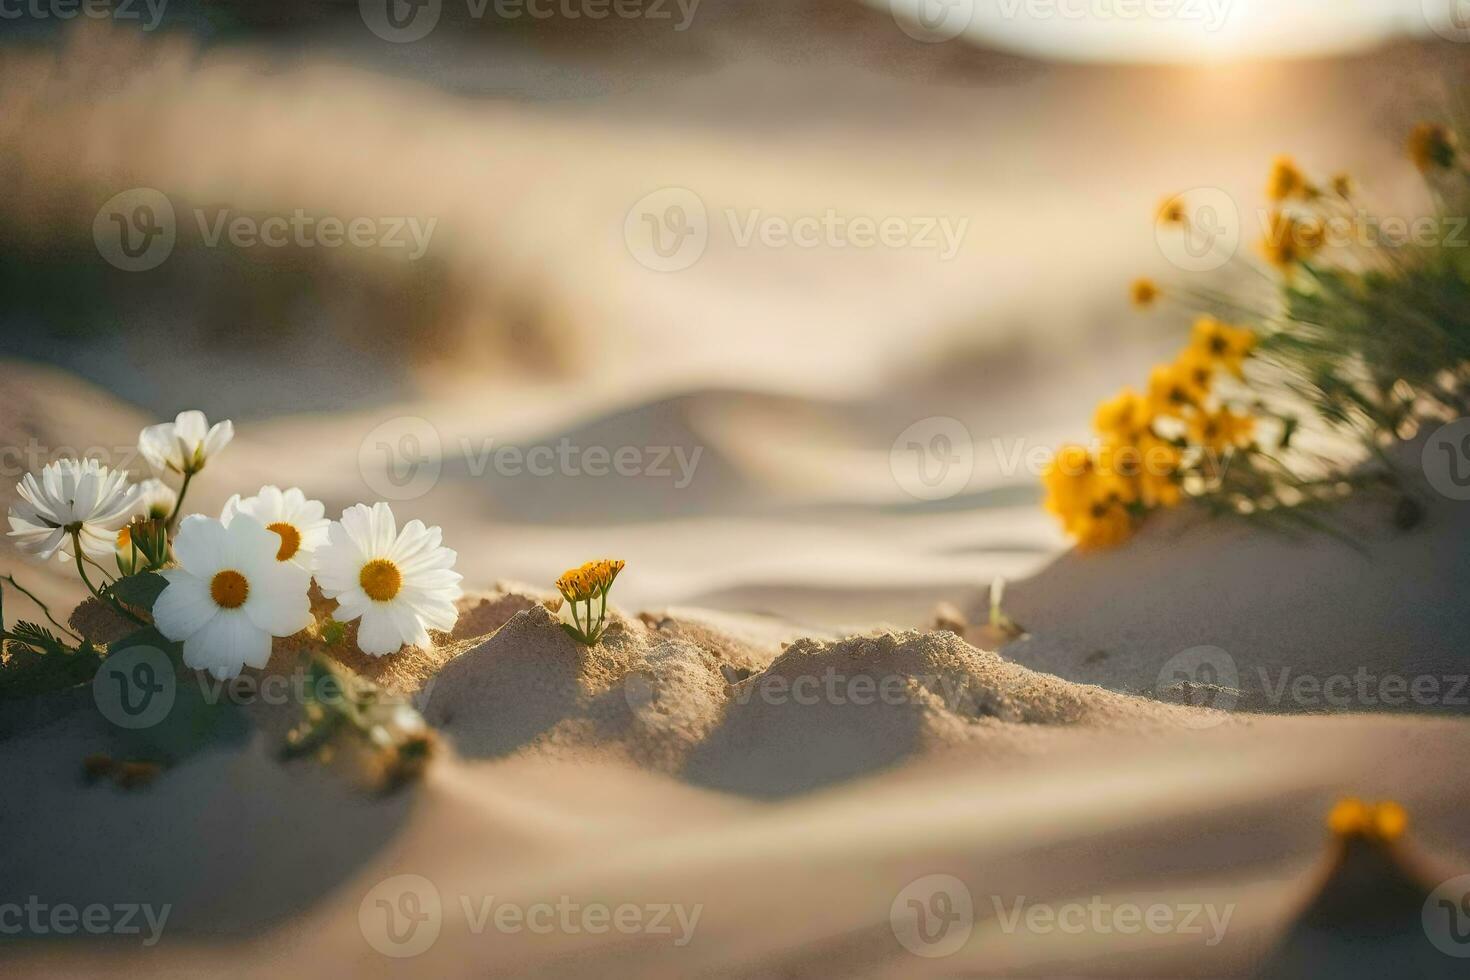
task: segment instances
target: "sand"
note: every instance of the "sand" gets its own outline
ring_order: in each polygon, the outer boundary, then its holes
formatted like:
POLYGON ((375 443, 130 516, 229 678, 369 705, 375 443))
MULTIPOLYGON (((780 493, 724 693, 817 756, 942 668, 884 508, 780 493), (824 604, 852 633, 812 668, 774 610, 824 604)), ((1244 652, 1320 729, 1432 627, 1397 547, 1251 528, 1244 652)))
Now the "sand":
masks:
MULTIPOLYGON (((1322 537, 1289 542, 1247 525, 1166 518, 1111 555, 1072 556, 1038 501, 1034 474, 1006 469, 991 439, 1022 449, 1081 435, 1093 403, 1179 339, 1165 321, 1125 319, 1127 279, 1162 267, 1146 220, 1162 191, 1198 181, 1256 194, 1264 160, 1287 148, 1316 168, 1349 167, 1404 202, 1398 148, 1363 107, 1418 49, 1281 67, 1241 85, 1149 69, 1114 73, 937 50, 922 67, 821 62, 801 30, 766 38, 719 29, 692 77, 643 90, 610 65, 586 106, 548 81, 519 102, 467 72, 453 94, 294 56, 257 72, 258 51, 143 49, 104 113, 64 70, 36 89, 7 88, 5 126, 26 126, 3 216, 19 230, 66 226, 90 262, 96 206, 121 185, 156 184, 183 208, 229 195, 269 211, 310 199, 341 214, 395 212, 444 217, 433 264, 411 276, 374 256, 306 263, 319 290, 287 359, 239 270, 185 249, 160 273, 159 296, 87 341, 35 339, 32 354, 71 364, 150 405, 145 411, 63 371, 0 361, 0 445, 88 449, 127 465, 139 427, 187 406, 238 417, 239 435, 190 498, 204 512, 267 481, 301 485, 335 512, 378 495, 366 455, 385 420, 426 419, 441 439, 437 485, 394 509, 442 525, 471 587, 458 625, 429 648, 377 661, 310 643, 282 644, 269 672, 289 676, 304 646, 322 650, 422 706, 441 745, 422 782, 387 797, 365 790, 353 758, 282 763, 277 754, 295 706, 243 708, 233 737, 132 790, 82 779, 82 759, 118 746, 85 690, 0 710, 0 901, 168 903, 168 925, 156 947, 125 937, 8 943, 8 975, 352 975, 1209 977, 1275 974, 1381 978, 1413 961, 1420 976, 1460 975, 1412 923, 1427 888, 1470 867, 1470 728, 1453 703, 1318 705, 1267 697, 1283 669, 1298 677, 1463 675, 1466 510, 1426 496, 1426 521, 1397 533, 1382 501, 1347 509, 1364 554, 1322 537), (976 215, 964 252, 947 266, 847 251, 771 258, 717 244, 688 276, 646 275, 617 232, 632 201, 660 184, 693 184, 711 206, 976 215), (540 479, 474 469, 480 447, 562 442, 703 451, 692 480, 540 479), (896 484, 892 445, 908 425, 936 414, 965 419, 976 448, 972 480, 947 500, 916 500, 896 484), (549 584, 561 570, 601 553, 628 559, 606 642, 586 651, 559 630, 549 584), (1097 906, 1230 911, 1223 932, 1008 927, 1011 909, 1097 906), (489 899, 510 906, 677 907, 668 931, 504 930, 480 915, 489 899), (1394 852, 1343 855, 1322 820, 1340 794, 1402 800, 1413 822, 1394 852), (433 942, 398 960, 379 913, 402 898, 403 874, 440 903, 433 942), (939 911, 933 876, 974 909, 948 956, 919 941, 915 908, 939 911), (716 115, 756 93, 800 121, 689 133, 678 118, 716 115), (983 631, 987 584, 1009 577, 1007 610, 1030 634, 1011 644, 983 631), (597 370, 555 381, 486 381, 485 365, 565 366, 579 360, 597 370), (471 385, 437 383, 412 386, 407 365, 446 351, 471 385), (1236 679, 1198 671, 1210 658, 1166 664, 1204 644, 1230 656, 1236 679), (425 125, 422 143, 402 139, 406 118, 425 125)), ((62 612, 81 597, 67 567, 29 565, 4 548, 0 560, 62 612)), ((75 50, 60 67, 119 75, 103 45, 75 50)))

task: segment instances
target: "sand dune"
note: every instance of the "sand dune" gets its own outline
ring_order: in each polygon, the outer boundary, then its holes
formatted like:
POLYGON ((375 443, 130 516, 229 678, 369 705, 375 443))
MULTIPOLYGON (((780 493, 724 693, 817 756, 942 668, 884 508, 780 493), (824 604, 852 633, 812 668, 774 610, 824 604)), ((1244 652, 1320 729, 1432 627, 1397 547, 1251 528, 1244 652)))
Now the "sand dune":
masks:
POLYGON ((1031 667, 1073 680, 1131 692, 1154 691, 1169 661, 1196 647, 1219 647, 1229 661, 1210 653, 1184 657, 1186 673, 1214 659, 1230 671, 1207 701, 1245 710, 1300 712, 1384 710, 1470 712, 1470 626, 1461 599, 1470 583, 1470 556, 1462 545, 1470 533, 1470 509, 1435 492, 1423 479, 1420 441, 1401 446, 1393 456, 1408 479, 1407 492, 1424 508, 1421 521, 1405 530, 1395 523, 1396 496, 1369 495, 1325 516, 1344 536, 1274 533, 1236 521, 1209 522, 1187 513, 1166 515, 1148 535, 1101 555, 1065 555, 1006 593, 1006 607, 1032 635, 1004 648, 1005 655, 1031 667), (1126 583, 1128 602, 1118 602, 1120 583, 1126 583))

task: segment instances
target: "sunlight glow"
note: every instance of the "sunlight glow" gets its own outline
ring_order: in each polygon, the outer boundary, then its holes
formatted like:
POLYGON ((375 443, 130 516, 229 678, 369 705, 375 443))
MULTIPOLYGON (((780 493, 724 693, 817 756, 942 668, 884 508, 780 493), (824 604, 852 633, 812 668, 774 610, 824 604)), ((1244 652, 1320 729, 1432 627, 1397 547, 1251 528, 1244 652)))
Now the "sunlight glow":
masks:
POLYGON ((966 37, 977 43, 1045 57, 1087 61, 1192 62, 1331 53, 1362 48, 1396 36, 1433 37, 1434 5, 1455 0, 866 0, 892 11, 901 24, 921 23, 928 32, 926 40, 966 37))

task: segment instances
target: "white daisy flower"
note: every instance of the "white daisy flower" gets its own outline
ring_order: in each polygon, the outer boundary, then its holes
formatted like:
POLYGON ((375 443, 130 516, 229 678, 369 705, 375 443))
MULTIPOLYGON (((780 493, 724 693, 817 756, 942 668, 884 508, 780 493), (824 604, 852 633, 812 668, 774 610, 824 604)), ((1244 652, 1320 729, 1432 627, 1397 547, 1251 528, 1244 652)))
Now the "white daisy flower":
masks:
POLYGON ((147 519, 162 519, 170 516, 178 502, 178 495, 173 489, 161 480, 156 478, 148 478, 138 484, 138 498, 136 503, 135 516, 147 519))
POLYGON ((238 494, 231 497, 223 509, 221 520, 227 527, 238 513, 248 514, 280 537, 280 544, 276 555, 277 561, 289 561, 309 571, 313 566, 313 553, 328 540, 329 521, 324 517, 325 507, 320 501, 308 499, 300 489, 292 487, 284 491, 273 485, 262 487, 256 496, 242 499, 238 494))
POLYGON ((143 429, 139 437, 139 450, 155 470, 170 470, 183 474, 193 474, 204 468, 208 459, 221 450, 230 442, 234 434, 232 422, 227 419, 210 427, 204 414, 196 410, 180 412, 174 422, 156 424, 143 429))
POLYGON ((38 476, 28 473, 16 487, 21 499, 9 509, 10 536, 16 538, 19 549, 46 560, 59 553, 66 560, 72 559, 71 536, 79 532, 83 553, 94 558, 112 555, 118 530, 133 517, 138 489, 129 483, 126 472, 113 470, 94 459, 64 459, 46 465, 38 476))
POLYGON ((441 545, 442 531, 414 519, 399 532, 389 505, 380 502, 370 507, 360 503, 344 511, 341 520, 330 525, 328 543, 316 552, 317 581, 324 595, 339 602, 335 618, 344 622, 359 619, 358 646, 365 653, 378 657, 395 651, 405 644, 427 647, 430 642, 427 629, 450 631, 458 617, 454 602, 462 596, 461 575, 452 570, 458 555, 441 545))
POLYGON ((165 637, 183 643, 183 662, 191 668, 208 671, 219 681, 237 677, 243 666, 264 667, 271 656, 271 637, 292 635, 312 623, 308 597, 309 573, 295 564, 275 560, 281 539, 247 514, 238 514, 228 527, 218 520, 199 515, 185 517, 172 547, 179 564, 159 572, 169 583, 156 600, 152 612, 156 626, 165 637))

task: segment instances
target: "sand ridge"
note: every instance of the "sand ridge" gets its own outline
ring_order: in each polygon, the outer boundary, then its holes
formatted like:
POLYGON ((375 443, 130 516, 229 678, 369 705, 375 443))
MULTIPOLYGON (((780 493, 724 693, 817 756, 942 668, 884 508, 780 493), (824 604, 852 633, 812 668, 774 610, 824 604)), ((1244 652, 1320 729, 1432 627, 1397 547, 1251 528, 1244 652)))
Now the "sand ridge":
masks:
POLYGON ((1007 744, 1025 726, 1085 726, 1129 730, 1190 727, 1217 716, 1204 710, 1170 706, 1044 675, 972 646, 950 631, 883 632, 840 639, 799 638, 776 654, 702 623, 671 616, 634 618, 614 609, 603 641, 586 649, 566 634, 553 611, 531 597, 510 593, 480 602, 494 608, 524 607, 495 632, 446 662, 423 699, 425 717, 466 757, 499 757, 525 752, 568 758, 592 754, 613 757, 702 784, 759 797, 806 790, 894 765, 907 758, 989 737, 1007 744))

